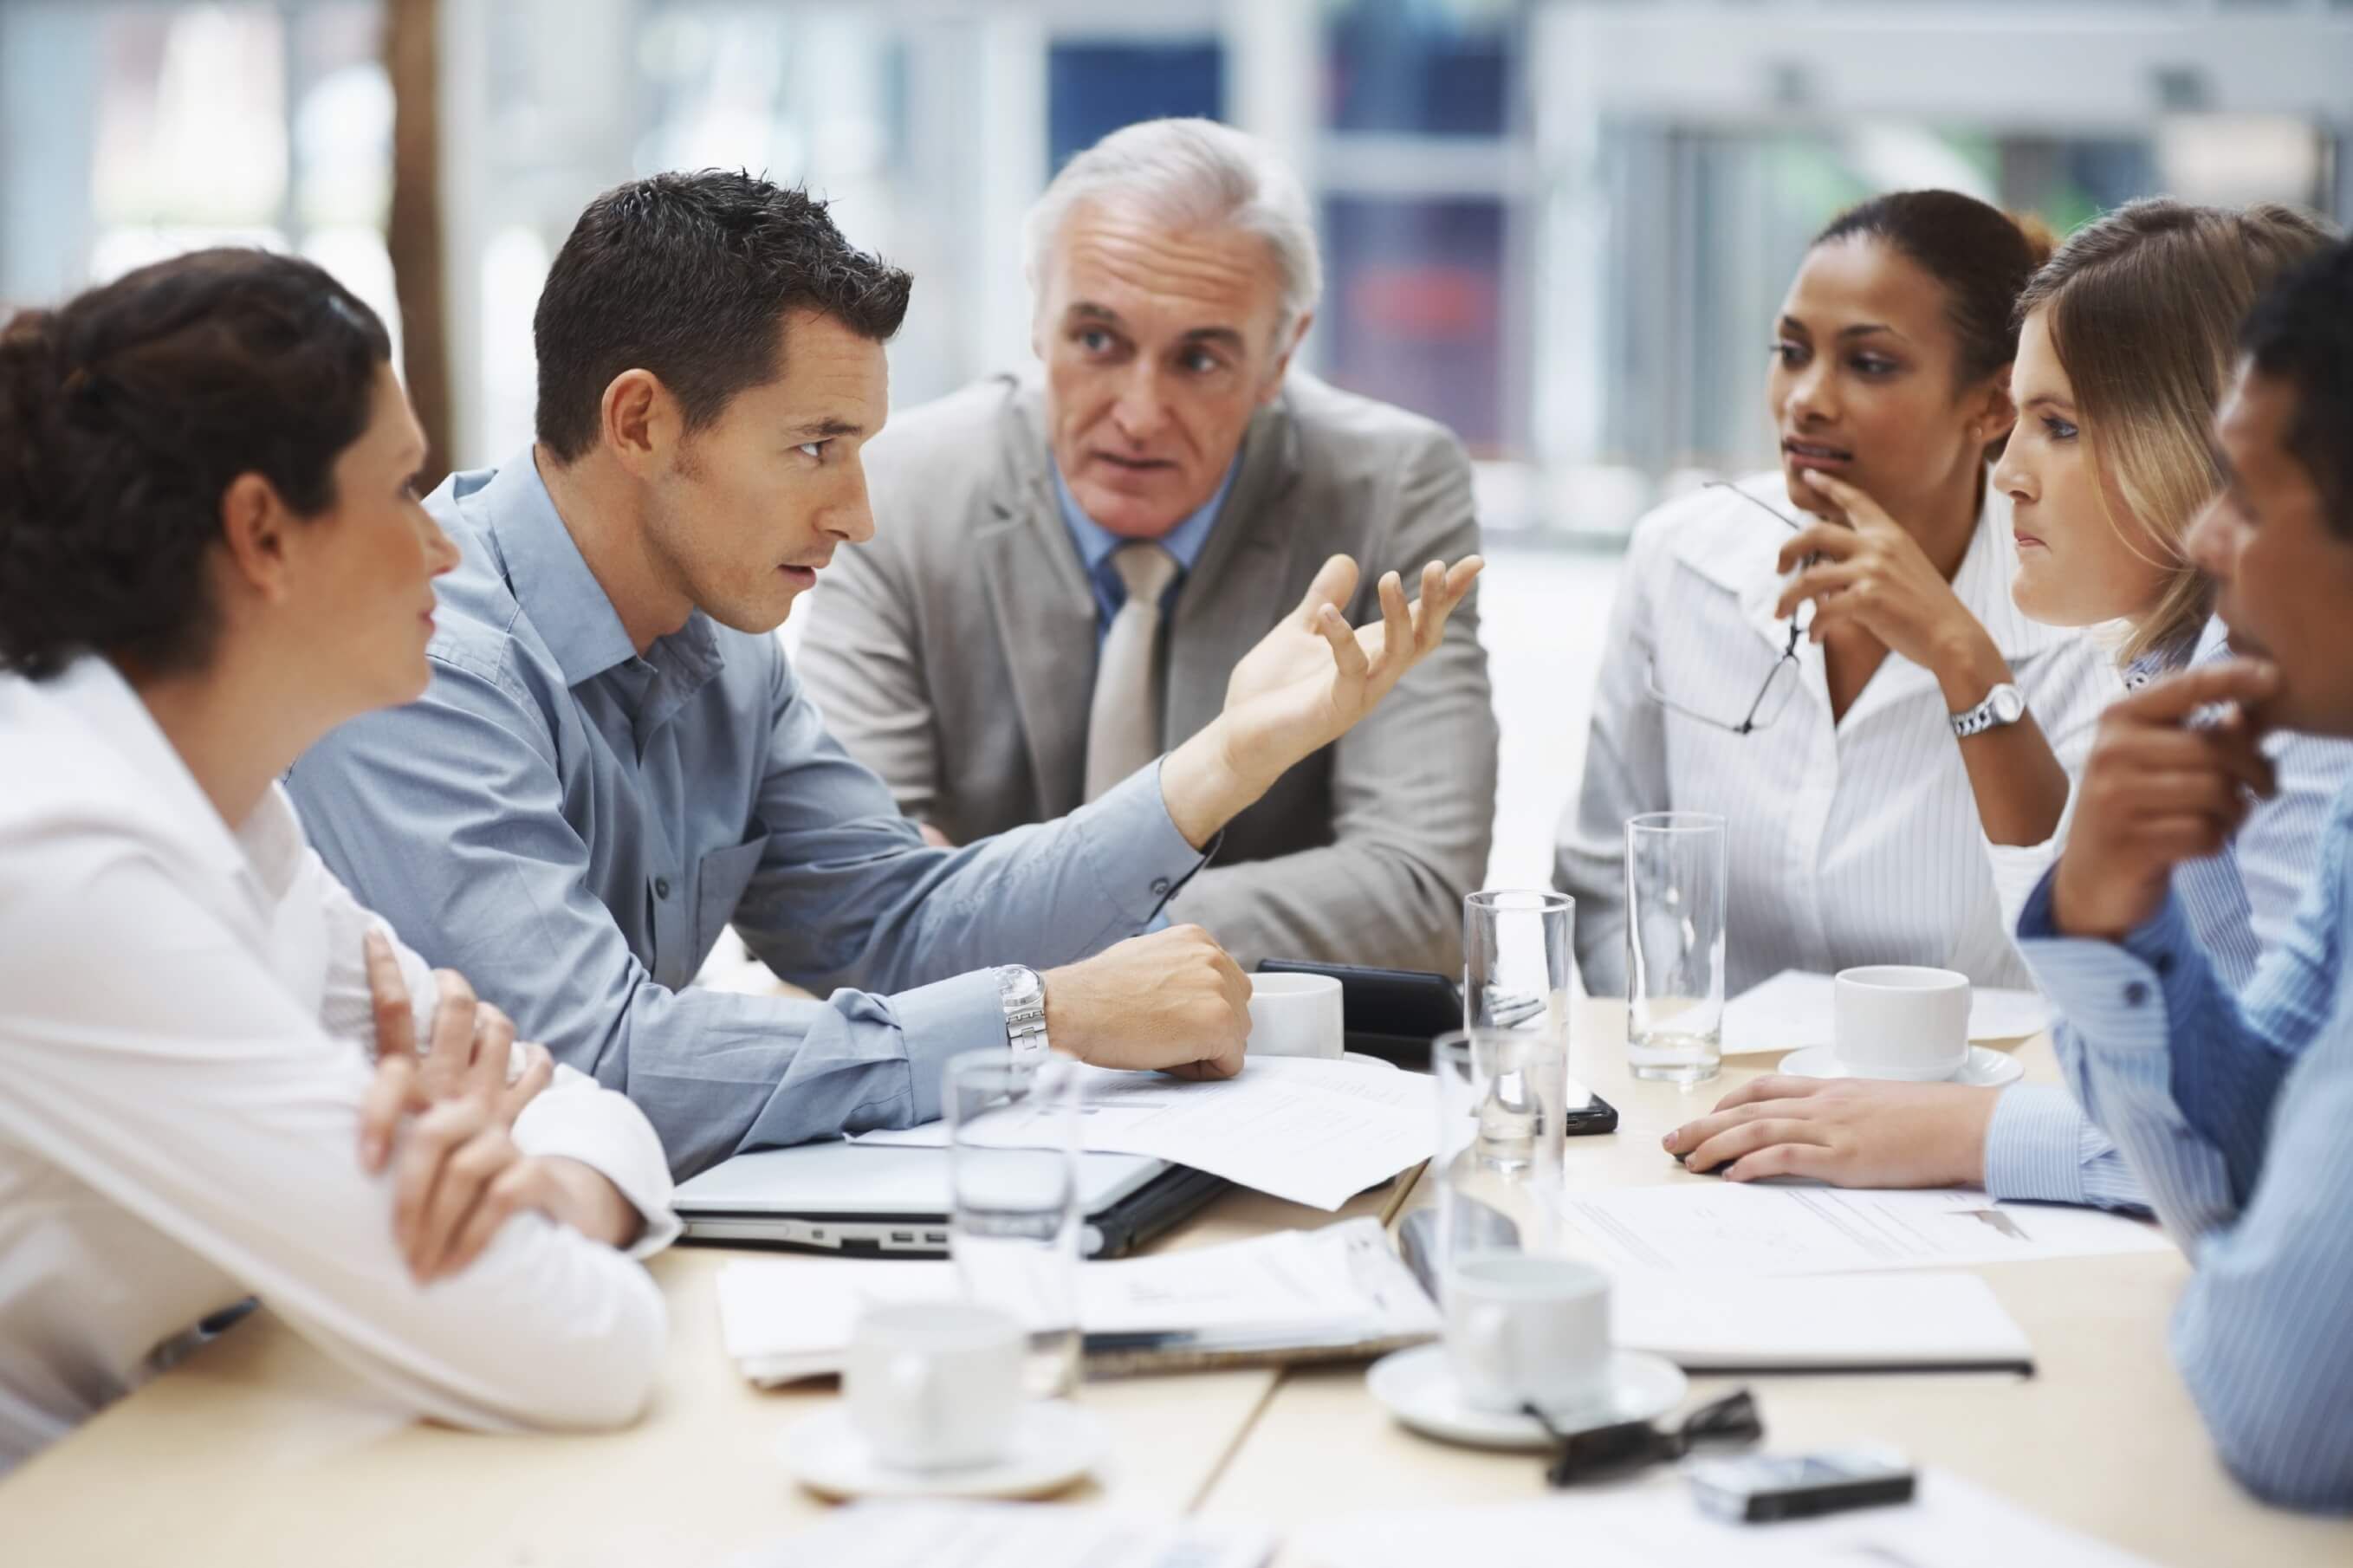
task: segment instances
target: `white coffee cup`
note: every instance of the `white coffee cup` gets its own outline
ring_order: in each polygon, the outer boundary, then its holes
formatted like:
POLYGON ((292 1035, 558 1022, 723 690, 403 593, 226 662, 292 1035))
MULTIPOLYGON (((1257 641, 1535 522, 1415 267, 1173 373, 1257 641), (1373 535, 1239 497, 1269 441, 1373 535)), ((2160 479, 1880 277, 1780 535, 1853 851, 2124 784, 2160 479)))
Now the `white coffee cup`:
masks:
POLYGON ((907 1470, 937 1470, 983 1466, 1007 1457, 1022 1400, 1022 1374, 1027 1339, 1020 1323, 1008 1313, 979 1303, 944 1300, 889 1305, 871 1310, 858 1321, 845 1363, 841 1384, 852 1423, 884 1466, 907 1470))
POLYGON ((1968 1060, 1971 986, 1967 975, 1948 970, 1909 965, 1878 965, 1846 969, 1834 978, 1833 1054, 1841 1066, 1860 1076, 1915 1081, 1943 1079, 1960 1070, 1968 1060))
POLYGON ((1344 1012, 1341 982, 1330 975, 1275 973, 1251 974, 1250 1055, 1260 1057, 1307 1057, 1338 1060, 1344 1050, 1344 1012))
POLYGON ((1514 1413, 1528 1403, 1550 1414, 1569 1410, 1599 1400, 1609 1384, 1611 1352, 1609 1276, 1598 1266, 1581 1259, 1504 1251, 1468 1254, 1448 1269, 1445 1279, 1444 1341, 1451 1367, 1465 1401, 1479 1409, 1514 1413))

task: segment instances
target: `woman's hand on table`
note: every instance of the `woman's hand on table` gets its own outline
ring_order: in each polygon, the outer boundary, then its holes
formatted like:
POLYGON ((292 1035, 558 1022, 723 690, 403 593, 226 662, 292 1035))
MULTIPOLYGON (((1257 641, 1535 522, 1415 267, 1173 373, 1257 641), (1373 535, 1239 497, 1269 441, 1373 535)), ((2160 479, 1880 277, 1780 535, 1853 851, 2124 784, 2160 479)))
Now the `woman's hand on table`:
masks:
POLYGON ((2000 1089, 1952 1084, 1765 1076, 1727 1094, 1710 1114, 1668 1132, 1662 1145, 1695 1173, 1715 1170, 1734 1181, 1788 1174, 1842 1186, 1909 1188, 1981 1184, 1983 1177, 1986 1138, 2000 1089))

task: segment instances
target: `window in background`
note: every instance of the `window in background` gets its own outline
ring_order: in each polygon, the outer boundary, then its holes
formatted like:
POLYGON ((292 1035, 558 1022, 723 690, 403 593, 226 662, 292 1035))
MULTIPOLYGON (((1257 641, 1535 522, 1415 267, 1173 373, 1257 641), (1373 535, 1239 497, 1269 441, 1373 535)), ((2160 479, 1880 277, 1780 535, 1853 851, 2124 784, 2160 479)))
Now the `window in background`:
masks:
POLYGON ((1324 374, 1338 385, 1442 418, 1474 453, 1492 453, 1504 445, 1503 360, 1504 208, 1497 200, 1334 198, 1324 205, 1324 232, 1330 258, 1324 310, 1324 374))
POLYGON ((100 32, 96 100, 89 106, 92 144, 90 281, 101 281, 149 262, 207 245, 248 244, 298 250, 327 268, 384 317, 397 343, 399 323, 383 229, 389 196, 391 94, 379 58, 381 17, 374 3, 335 0, 323 4, 110 7, 88 16, 100 32))
POLYGON ((1225 49, 1216 39, 1182 38, 1145 42, 1076 40, 1052 43, 1048 64, 1048 168, 1059 171, 1071 157, 1123 126, 1164 116, 1219 118, 1225 113, 1225 49))

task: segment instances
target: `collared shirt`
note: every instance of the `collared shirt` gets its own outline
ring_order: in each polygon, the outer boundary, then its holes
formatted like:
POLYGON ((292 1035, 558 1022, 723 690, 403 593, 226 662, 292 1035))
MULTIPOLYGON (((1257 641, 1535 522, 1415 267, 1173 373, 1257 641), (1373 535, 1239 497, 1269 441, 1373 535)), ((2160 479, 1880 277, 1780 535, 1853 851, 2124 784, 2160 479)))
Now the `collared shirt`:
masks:
MULTIPOLYGON (((1745 736, 1716 726, 1738 722, 1787 645, 1788 623, 1773 616, 1783 584, 1776 556, 1794 532, 1755 504, 1793 517, 1778 472, 1743 481, 1750 499, 1709 489, 1658 510, 1637 528, 1621 581, 1595 702, 1582 789, 1563 816, 1555 882, 1576 898, 1575 942, 1588 987, 1599 995, 1625 992, 1624 821, 1637 813, 1673 809, 1718 813, 1728 818, 1726 992, 1737 993, 1786 968, 1824 972, 1880 962, 1956 968, 1981 984, 2020 985, 2025 975, 2003 920, 1968 776, 1939 686, 1928 669, 1890 653, 1844 715, 1833 719, 1822 649, 1801 638, 1771 723, 1745 736)), ((1992 486, 1952 587, 1991 637, 2063 766, 2078 772, 2102 708, 2122 689, 2112 661, 2082 635, 2031 623, 2010 600, 2016 562, 2007 502, 1992 486)))
POLYGON ((1060 966, 1142 931, 1203 860, 1169 820, 1154 763, 1071 816, 950 851, 927 848, 879 779, 834 742, 773 637, 723 629, 699 612, 639 656, 564 524, 527 451, 501 468, 455 474, 426 503, 462 549, 462 566, 441 581, 430 687, 420 701, 344 724, 297 764, 289 784, 327 865, 437 964, 458 969, 558 1058, 627 1093, 651 1117, 677 1174, 690 1174, 737 1152, 936 1119, 945 1058, 1007 1040, 991 963, 1060 966), (690 984, 731 921, 756 956, 824 1001, 723 993, 690 984))
POLYGON ((2311 890, 2294 928, 2243 993, 2235 996, 2200 949, 2177 892, 2150 921, 2116 942, 2062 938, 2052 920, 2048 878, 2030 900, 2018 926, 2021 948, 2043 990, 2071 1026, 2054 1034, 2063 1068, 2078 1100, 2119 1145, 2161 1220, 2196 1265, 2173 1321, 2173 1355, 2229 1468, 2267 1500, 2314 1509, 2353 1510, 2353 1341, 2345 1309, 2353 1297, 2353 976, 2344 962, 2348 922, 2353 916, 2353 788, 2340 794, 2309 860, 2311 890))
MULTIPOLYGON (((1056 467, 1049 463, 1063 520, 1084 566, 1096 600, 1098 653, 1111 624, 1126 599, 1127 587, 1109 561, 1113 550, 1129 542, 1099 525, 1082 510, 1056 467)), ((1239 452, 1208 500, 1156 542, 1176 560, 1179 571, 1166 591, 1162 609, 1171 605, 1207 543, 1241 465, 1239 452)))
MULTIPOLYGON (((2201 950, 2224 986, 2242 992, 2254 980, 2263 954, 2282 949, 2289 940, 2334 800, 2353 777, 2353 742, 2290 732, 2274 737, 2264 746, 2274 766, 2278 793, 2260 803, 2221 854, 2182 863, 2172 875, 2172 889, 2201 950)), ((2145 1212, 2148 1200, 2116 1146, 2061 1087, 2019 1084, 2001 1094, 1985 1136, 1985 1185, 1995 1197, 2064 1202, 2145 1212)), ((2210 620, 2189 658, 2147 655, 2126 672, 2126 685, 2136 688, 2165 674, 2231 657, 2226 628, 2218 617, 2210 620)), ((2024 892, 2006 907, 2013 921, 2023 910, 2024 892)))
MULTIPOLYGON (((0 676, 0 1471, 61 1435, 185 1349, 197 1321, 253 1294, 400 1409, 473 1426, 609 1425, 632 1416, 649 1391, 668 1339, 663 1302, 649 1278, 624 1256, 533 1215, 515 1217, 468 1270, 424 1288, 412 1279, 393 1237, 391 1176, 363 1173, 356 1133, 373 1033, 360 938, 373 922, 306 849, 290 802, 274 789, 232 835, 135 694, 103 659, 85 658, 50 682, 0 676)), ((526 1152, 574 1156, 605 1172, 649 1218, 646 1250, 673 1237, 669 1181, 651 1127, 626 1100, 575 1076, 543 1091, 512 1129, 526 1152)), ((414 1003, 430 1010, 430 975, 404 952, 414 1003)))

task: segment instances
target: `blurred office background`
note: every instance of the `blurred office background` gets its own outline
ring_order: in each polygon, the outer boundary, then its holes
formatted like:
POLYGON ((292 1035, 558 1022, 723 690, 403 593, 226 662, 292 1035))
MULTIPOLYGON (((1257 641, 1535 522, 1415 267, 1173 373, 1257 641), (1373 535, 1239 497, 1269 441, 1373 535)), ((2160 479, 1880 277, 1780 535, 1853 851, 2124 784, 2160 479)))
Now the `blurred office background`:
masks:
POLYGON ((1163 113, 1212 114, 1268 138, 1302 171, 1321 204, 1330 286, 1303 358, 1322 376, 1451 424, 1479 459, 1481 506, 1500 564, 1484 594, 1507 746, 1497 875, 1540 876, 1552 814, 1573 787, 1589 675, 1624 531, 1645 509, 1705 474, 1762 467, 1773 453, 1760 380, 1773 312, 1806 238, 1839 207, 1879 189, 1942 184, 2041 214, 2058 229, 2145 193, 2221 202, 2282 198, 2343 218, 2353 212, 2353 0, 0 0, 0 302, 35 303, 189 246, 231 239, 298 248, 406 326, 410 382, 455 466, 495 460, 528 440, 533 396, 530 316, 548 261, 586 197, 619 180, 668 168, 740 165, 829 195, 847 234, 917 274, 915 303, 892 354, 894 401, 904 406, 1029 356, 1018 220, 1059 163, 1120 123, 1163 113))

